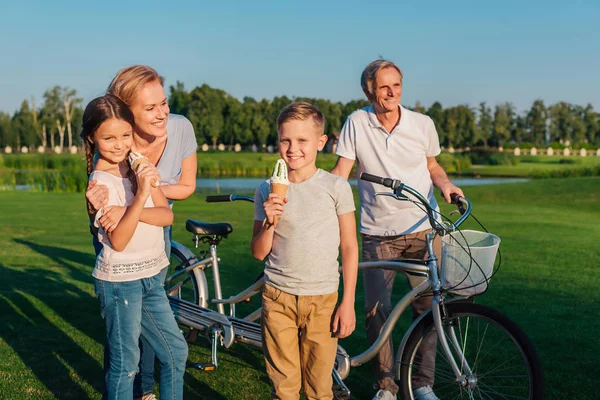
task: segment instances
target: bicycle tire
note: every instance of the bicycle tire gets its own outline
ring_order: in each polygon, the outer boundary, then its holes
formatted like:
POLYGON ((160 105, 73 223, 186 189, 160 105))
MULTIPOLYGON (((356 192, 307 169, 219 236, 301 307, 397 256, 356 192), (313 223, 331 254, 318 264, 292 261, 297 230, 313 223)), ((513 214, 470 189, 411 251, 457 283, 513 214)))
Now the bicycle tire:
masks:
MULTIPOLYGON (((194 269, 189 272, 180 278, 177 278, 168 285, 165 283, 165 289, 169 295, 191 302, 202 307, 207 307, 207 299, 202 294, 207 294, 207 285, 204 271, 198 269, 194 269), (205 285, 202 287, 199 285, 205 285)), ((170 263, 168 268, 167 277, 171 276, 172 274, 188 265, 190 261, 197 259, 188 249, 189 254, 186 255, 179 247, 183 247, 183 249, 188 250, 185 247, 173 245, 171 251, 170 263)))
MULTIPOLYGON (((452 398, 517 399, 521 398, 535 400, 544 399, 543 374, 539 358, 530 340, 516 324, 503 314, 493 309, 478 304, 458 303, 447 303, 441 318, 449 344, 449 330, 453 329, 468 363, 477 378, 469 387, 461 387, 448 363, 438 340, 436 353, 435 368, 425 362, 420 364, 416 353, 423 340, 434 329, 433 316, 431 312, 419 322, 410 335, 400 358, 400 375, 401 399, 414 400, 412 376, 416 369, 428 370, 435 369, 435 379, 432 389, 440 399, 452 398)), ((460 360, 453 349, 452 351, 461 369, 460 360)))

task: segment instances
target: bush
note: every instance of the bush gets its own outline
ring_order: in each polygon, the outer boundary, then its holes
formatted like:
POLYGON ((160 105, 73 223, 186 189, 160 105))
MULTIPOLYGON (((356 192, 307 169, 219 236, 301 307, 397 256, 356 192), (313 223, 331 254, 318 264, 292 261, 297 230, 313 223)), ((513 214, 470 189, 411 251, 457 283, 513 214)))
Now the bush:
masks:
POLYGON ((519 165, 519 159, 513 155, 506 152, 499 152, 495 149, 475 148, 468 152, 467 155, 469 157, 472 164, 481 165, 519 165))
POLYGON ((469 157, 463 154, 441 153, 437 158, 438 163, 441 165, 448 174, 456 174, 460 175, 464 170, 471 167, 471 161, 469 157))

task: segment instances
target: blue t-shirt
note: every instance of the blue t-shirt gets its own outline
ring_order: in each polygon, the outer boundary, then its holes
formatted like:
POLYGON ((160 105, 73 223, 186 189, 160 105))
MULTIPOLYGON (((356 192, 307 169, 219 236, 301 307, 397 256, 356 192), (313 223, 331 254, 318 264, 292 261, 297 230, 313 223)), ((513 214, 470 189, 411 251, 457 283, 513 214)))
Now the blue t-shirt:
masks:
POLYGON ((167 125, 167 141, 166 146, 157 166, 161 179, 161 184, 178 184, 181 175, 183 160, 195 153, 197 148, 197 144, 193 127, 190 121, 185 116, 174 114, 169 114, 167 125))

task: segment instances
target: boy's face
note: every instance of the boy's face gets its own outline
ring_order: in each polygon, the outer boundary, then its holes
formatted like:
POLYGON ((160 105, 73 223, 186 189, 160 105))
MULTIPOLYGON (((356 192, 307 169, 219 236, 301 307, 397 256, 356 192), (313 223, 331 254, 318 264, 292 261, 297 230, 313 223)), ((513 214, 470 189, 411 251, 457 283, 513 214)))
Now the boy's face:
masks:
POLYGON ((327 136, 322 134, 320 130, 316 127, 312 118, 305 120, 290 120, 281 125, 279 129, 279 148, 281 157, 286 163, 289 170, 298 172, 316 168, 315 163, 318 151, 322 150, 327 140, 327 136))

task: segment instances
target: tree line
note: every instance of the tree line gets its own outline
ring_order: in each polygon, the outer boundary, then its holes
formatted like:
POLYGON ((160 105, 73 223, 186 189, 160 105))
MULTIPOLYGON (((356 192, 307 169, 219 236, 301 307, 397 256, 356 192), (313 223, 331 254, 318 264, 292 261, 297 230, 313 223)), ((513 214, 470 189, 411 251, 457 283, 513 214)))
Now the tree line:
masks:
MULTIPOLYGON (((411 109, 430 116, 435 123, 442 146, 458 148, 473 147, 492 147, 516 145, 535 146, 547 146, 553 143, 569 143, 573 146, 595 148, 600 146, 600 115, 590 104, 583 106, 563 102, 547 105, 540 99, 534 101, 530 109, 519 113, 511 103, 507 102, 491 106, 483 102, 477 106, 461 105, 445 108, 437 101, 427 108, 418 102, 411 109)), ((345 103, 315 98, 290 98, 286 96, 258 100, 251 97, 244 97, 241 101, 222 90, 204 84, 188 91, 180 81, 169 87, 169 101, 171 112, 186 116, 193 124, 199 146, 205 143, 215 147, 219 144, 232 145, 239 143, 244 146, 255 144, 260 147, 277 144, 276 119, 280 111, 293 100, 301 100, 313 103, 322 111, 327 121, 325 132, 329 137, 335 137, 350 113, 369 104, 367 100, 353 100, 345 103)), ((12 115, 0 111, 0 149, 9 146, 19 149, 24 146, 33 149, 40 146, 53 149, 82 144, 79 135, 83 110, 82 99, 78 97, 76 90, 65 87, 55 86, 44 93, 42 102, 39 106, 33 98, 22 102, 20 109, 12 115)))

